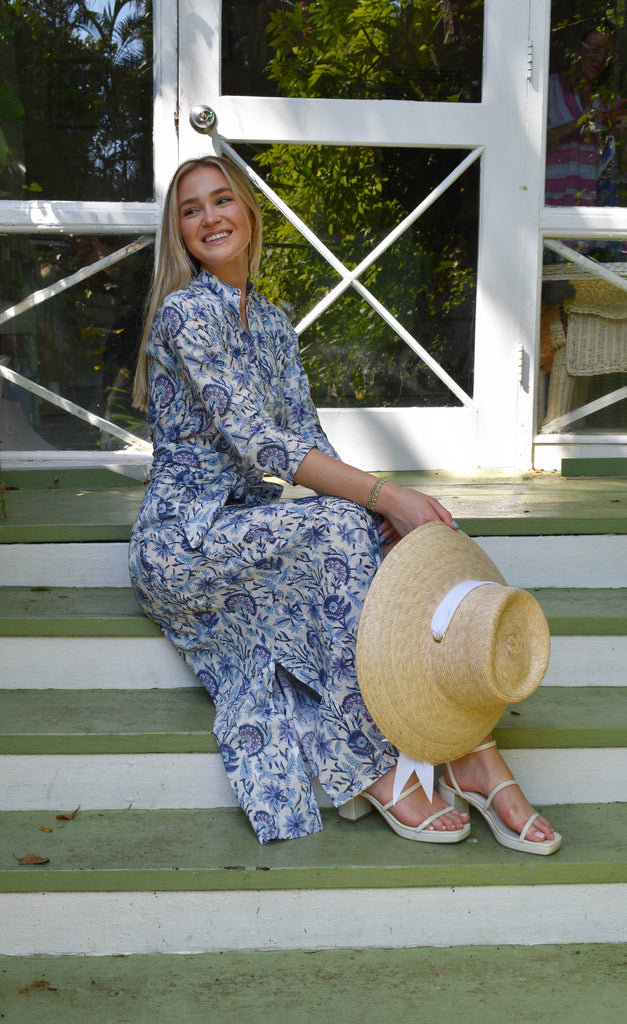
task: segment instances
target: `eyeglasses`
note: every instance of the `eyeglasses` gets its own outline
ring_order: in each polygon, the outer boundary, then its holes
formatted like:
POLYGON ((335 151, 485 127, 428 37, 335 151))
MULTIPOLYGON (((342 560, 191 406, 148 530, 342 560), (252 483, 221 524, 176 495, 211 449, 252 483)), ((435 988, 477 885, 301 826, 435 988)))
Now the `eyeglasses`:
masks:
POLYGON ((592 46, 582 41, 580 44, 592 57, 603 57, 606 62, 611 60, 614 55, 605 48, 596 46, 592 46))

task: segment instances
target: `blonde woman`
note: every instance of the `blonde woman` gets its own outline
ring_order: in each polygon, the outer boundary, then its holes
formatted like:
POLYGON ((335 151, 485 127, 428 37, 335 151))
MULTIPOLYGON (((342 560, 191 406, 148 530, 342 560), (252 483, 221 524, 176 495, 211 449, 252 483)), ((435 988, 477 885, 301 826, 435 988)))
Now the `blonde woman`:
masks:
MULTIPOLYGON (((469 834, 468 813, 455 810, 434 793, 432 803, 413 776, 396 804, 391 804, 397 752, 379 731, 364 705, 355 674, 355 646, 360 611, 385 547, 427 521, 440 521, 454 529, 450 513, 434 499, 342 463, 321 428, 300 361, 296 335, 284 313, 257 294, 251 280, 259 265, 262 237, 260 208, 247 177, 231 162, 212 156, 186 162, 176 172, 166 198, 159 254, 136 375, 135 401, 148 412, 154 447, 151 481, 131 537, 129 569, 140 604, 175 646, 215 701, 215 733, 233 789, 260 842, 312 834, 323 826, 310 780, 315 777, 338 808, 362 793, 398 834, 417 841, 458 842, 469 834), (267 475, 312 489, 314 496, 280 501, 281 489, 267 475)), ((456 763, 457 778, 486 792, 510 773, 493 747, 456 763)), ((517 787, 507 812, 511 826, 521 828, 531 809, 517 787)), ((554 837, 549 824, 538 817, 528 841, 541 845, 554 837)))

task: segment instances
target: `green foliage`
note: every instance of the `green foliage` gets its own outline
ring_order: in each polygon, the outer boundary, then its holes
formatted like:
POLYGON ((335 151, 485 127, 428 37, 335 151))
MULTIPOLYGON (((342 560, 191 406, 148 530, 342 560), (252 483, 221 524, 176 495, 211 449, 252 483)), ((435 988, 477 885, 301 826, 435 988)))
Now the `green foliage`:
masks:
POLYGON ((0 75, 22 105, 21 126, 6 136, 13 156, 0 180, 5 197, 20 198, 24 189, 39 188, 46 198, 79 200, 96 199, 149 199, 152 193, 152 31, 151 3, 132 0, 113 0, 97 13, 91 10, 90 0, 0 0, 0 24, 7 26, 0 36, 0 75))
MULTIPOLYGON (((255 162, 273 188, 293 208, 339 261, 348 269, 354 269, 425 195, 415 193, 436 185, 460 158, 460 153, 448 152, 434 161, 433 154, 354 147, 274 146, 256 154, 255 162)), ((469 181, 452 187, 446 199, 451 222, 443 225, 440 203, 427 213, 361 274, 359 280, 464 387, 470 388, 476 245, 476 173, 471 171, 469 181)), ((350 288, 301 335, 301 350, 316 402, 321 405, 449 404, 453 397, 370 305, 350 288)), ((285 308, 296 323, 339 281, 339 275, 269 203, 264 213, 266 244, 259 289, 285 308)))
MULTIPOLYGON (((308 2, 277 2, 268 4, 266 77, 280 96, 459 101, 479 99, 483 3, 432 2, 392 3, 387 0, 320 0, 308 2)), ((434 188, 465 155, 460 152, 276 145, 254 153, 254 162, 268 182, 347 268, 352 269, 434 188)), ((477 218, 477 171, 472 170, 360 277, 361 282, 465 389, 471 391, 477 218)), ((368 303, 349 289, 301 335, 301 351, 318 405, 457 404, 457 400, 368 303)), ((338 282, 338 275, 271 206, 265 212, 267 238, 260 289, 286 308, 297 322, 338 282)))
MULTIPOLYGON (((19 121, 24 113, 24 106, 15 92, 4 78, 0 78, 0 172, 6 167, 9 157, 10 149, 2 127, 2 122, 14 123, 19 121)), ((10 40, 12 33, 11 28, 0 25, 0 40, 10 40)))
POLYGON ((267 67, 268 76, 280 85, 279 94, 290 96, 327 96, 337 98, 385 98, 435 100, 475 100, 480 72, 482 0, 466 3, 449 0, 397 3, 386 0, 302 0, 278 3, 270 16, 268 28, 273 56, 267 67), (474 73, 468 76, 469 62, 474 62, 474 73))

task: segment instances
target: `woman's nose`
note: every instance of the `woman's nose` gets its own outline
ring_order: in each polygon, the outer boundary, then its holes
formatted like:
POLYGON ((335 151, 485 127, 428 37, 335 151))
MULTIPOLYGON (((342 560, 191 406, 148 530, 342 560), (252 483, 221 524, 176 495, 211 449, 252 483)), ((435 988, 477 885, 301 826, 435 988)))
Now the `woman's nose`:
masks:
POLYGON ((203 222, 208 225, 216 222, 219 218, 219 212, 217 208, 212 204, 208 204, 203 207, 203 222))

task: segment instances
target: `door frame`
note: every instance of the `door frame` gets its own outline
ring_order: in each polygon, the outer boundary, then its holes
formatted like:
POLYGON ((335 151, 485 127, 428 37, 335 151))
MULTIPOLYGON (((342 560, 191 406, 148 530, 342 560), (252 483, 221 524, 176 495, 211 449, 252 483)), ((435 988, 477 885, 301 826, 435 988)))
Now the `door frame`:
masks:
MULTIPOLYGON (((188 114, 197 103, 206 103, 218 113, 218 133, 230 143, 267 142, 400 146, 481 150, 474 400, 476 408, 396 409, 321 409, 321 419, 344 458, 368 469, 471 469, 479 467, 531 468, 534 444, 546 446, 536 427, 537 355, 543 237, 582 237, 582 213, 543 209, 545 99, 550 25, 550 0, 530 0, 514 5, 485 0, 482 102, 471 104, 221 96, 220 91, 220 0, 154 0, 154 139, 155 201, 146 203, 0 202, 0 231, 81 232, 156 235, 166 185, 180 159, 206 151, 211 140, 193 131, 188 114)), ((627 211, 586 211, 590 230, 598 236, 627 225, 627 211)), ((55 453, 49 458, 74 464, 123 462, 125 453, 71 453, 55 453)), ((2 452, 4 466, 46 461, 45 453, 2 452)), ((143 461, 132 452, 128 460, 143 461)))

